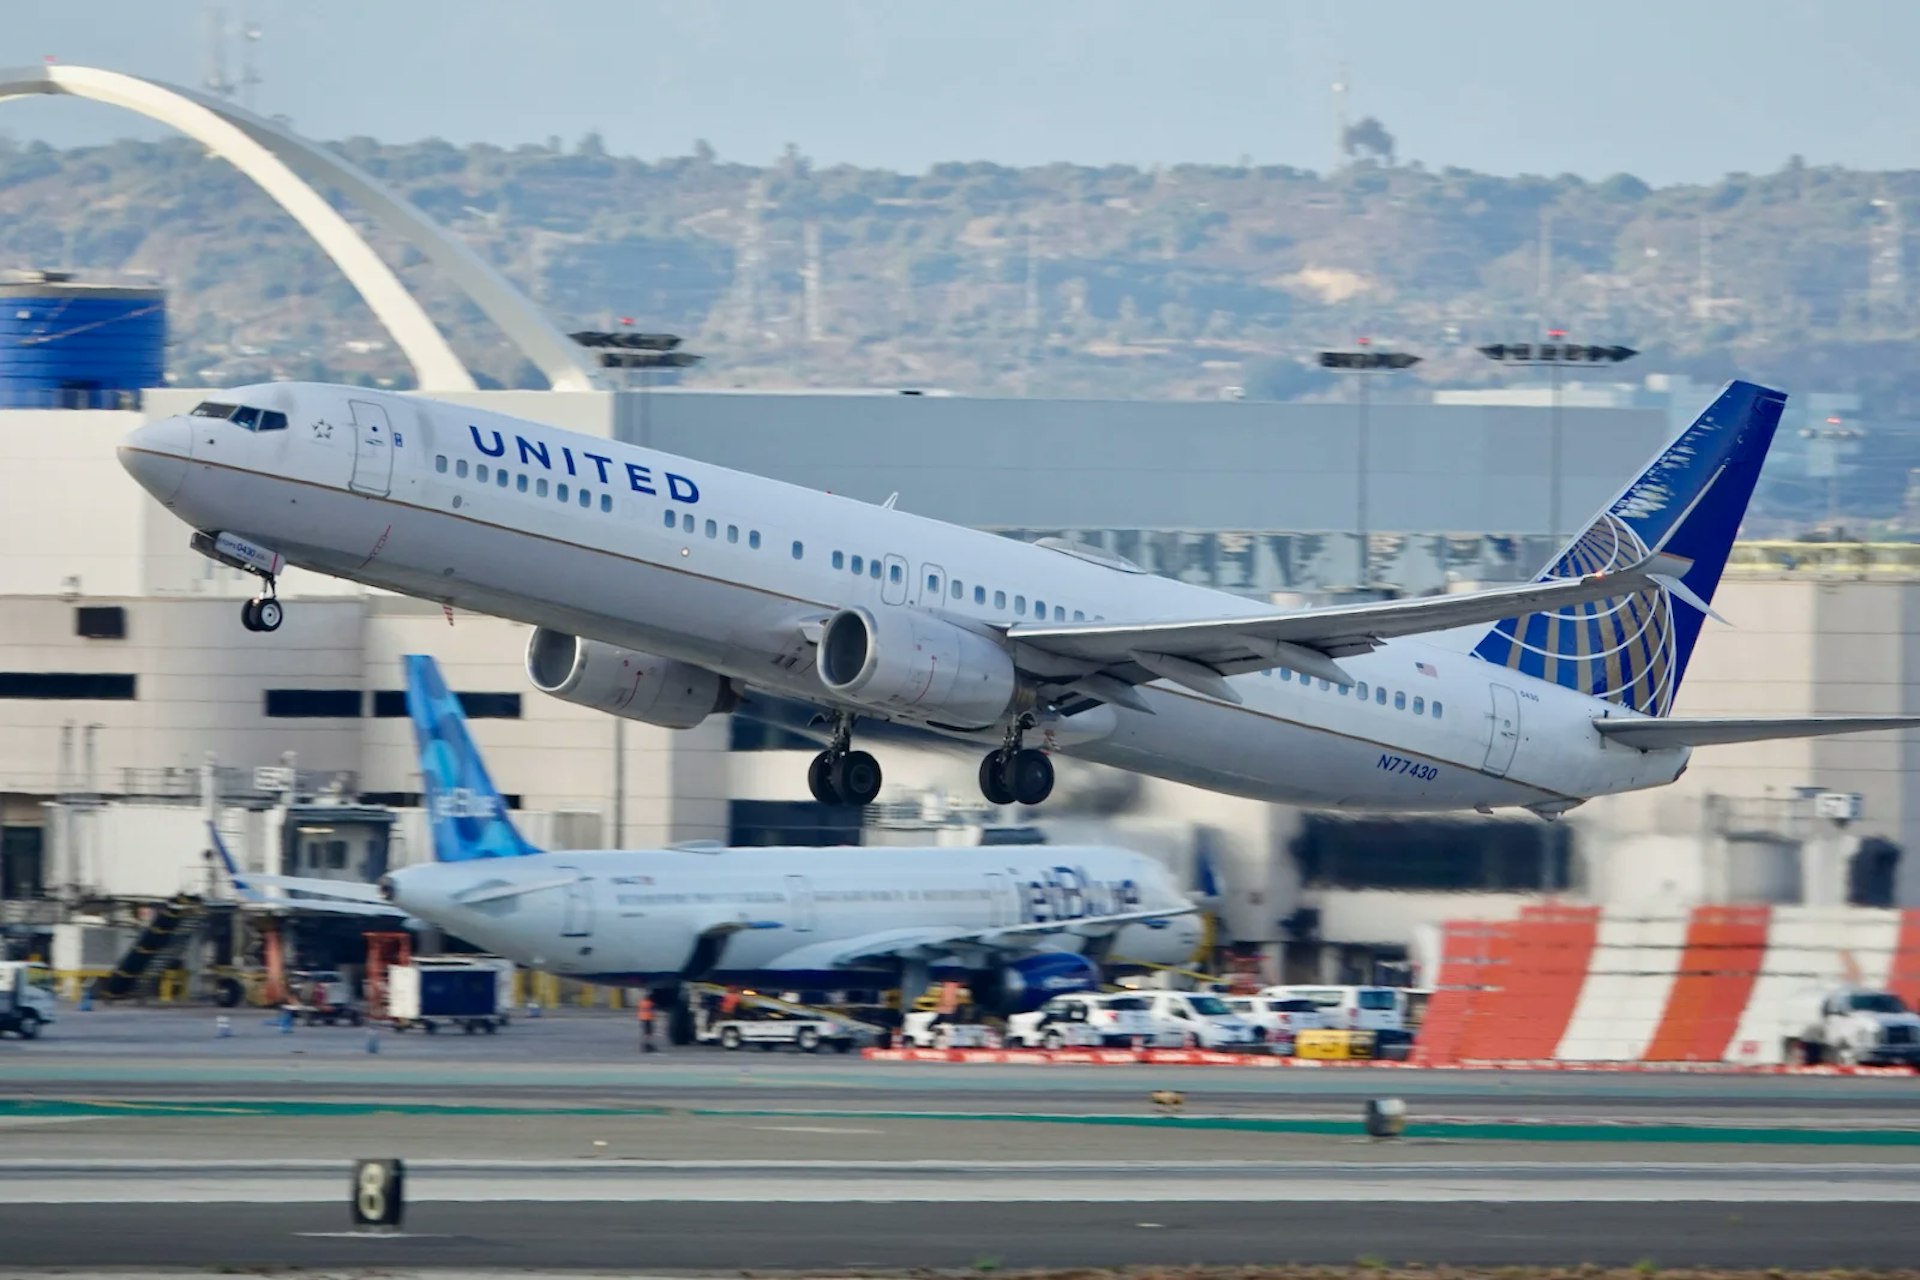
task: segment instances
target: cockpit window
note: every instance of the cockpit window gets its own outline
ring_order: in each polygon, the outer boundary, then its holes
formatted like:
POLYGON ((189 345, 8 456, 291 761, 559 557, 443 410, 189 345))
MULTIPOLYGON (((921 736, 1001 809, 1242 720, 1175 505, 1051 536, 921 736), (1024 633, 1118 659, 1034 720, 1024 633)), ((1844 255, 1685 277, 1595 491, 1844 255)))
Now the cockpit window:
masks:
POLYGON ((212 402, 202 402, 191 411, 191 415, 229 420, 250 431, 262 432, 287 429, 288 422, 284 413, 259 409, 255 407, 212 402))

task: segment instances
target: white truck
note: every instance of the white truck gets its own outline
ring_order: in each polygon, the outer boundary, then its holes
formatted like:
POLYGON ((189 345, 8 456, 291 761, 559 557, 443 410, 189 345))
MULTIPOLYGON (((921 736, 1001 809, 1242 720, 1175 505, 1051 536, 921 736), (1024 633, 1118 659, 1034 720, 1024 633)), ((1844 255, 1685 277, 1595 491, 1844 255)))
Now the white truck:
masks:
POLYGON ((1146 996, 1133 993, 1112 994, 1078 993, 1053 997, 1036 1010, 1009 1016, 1006 1035, 1008 1045, 1049 1049, 1098 1046, 1129 1047, 1136 1042, 1151 1044, 1155 1033, 1146 996))
POLYGON ((1857 1065, 1902 1065, 1920 1067, 1920 1019, 1892 992, 1857 988, 1839 988, 1800 995, 1788 1017, 1783 1047, 1787 1063, 1857 1065))
POLYGON ((22 961, 0 961, 0 1032, 13 1032, 25 1041, 37 1038, 44 1026, 56 1021, 56 1007, 51 970, 44 964, 22 961))
POLYGON ((825 1046, 843 1054, 854 1048, 858 1038, 851 1029, 830 1019, 801 1017, 773 1016, 761 1018, 734 1018, 715 1022, 705 1027, 698 1037, 701 1042, 718 1044, 726 1050, 737 1051, 751 1044, 770 1052, 783 1045, 789 1045, 805 1053, 815 1053, 825 1046))

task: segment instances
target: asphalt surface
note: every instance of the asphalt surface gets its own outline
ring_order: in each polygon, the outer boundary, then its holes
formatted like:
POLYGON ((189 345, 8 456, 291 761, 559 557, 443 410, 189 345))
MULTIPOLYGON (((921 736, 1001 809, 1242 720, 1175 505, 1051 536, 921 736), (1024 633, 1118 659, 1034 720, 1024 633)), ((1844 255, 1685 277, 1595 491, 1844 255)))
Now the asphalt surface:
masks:
POLYGON ((343 1206, 231 1204, 0 1207, 0 1236, 12 1267, 245 1268, 524 1268, 636 1272, 1033 1267, 1388 1261, 1470 1265, 1575 1264, 1788 1268, 1909 1266, 1912 1259, 1911 1204, 1769 1203, 1758 1208, 1713 1204, 1294 1203, 1273 1205, 1144 1203, 744 1205, 661 1202, 645 1204, 555 1203, 421 1204, 409 1212, 400 1235, 353 1231, 343 1206))
POLYGON ((497 1036, 400 1036, 326 1027, 281 1034, 259 1013, 233 1014, 223 1037, 210 1010, 70 1011, 36 1044, 0 1041, 0 1267, 446 1267, 672 1271, 1305 1262, 1879 1267, 1909 1264, 1905 1227, 1920 1203, 1920 1078, 910 1064, 697 1048, 641 1056, 627 1017, 579 1012, 516 1023, 497 1036), (348 1161, 368 1155, 405 1158, 412 1206, 402 1233, 354 1233, 347 1219, 348 1161), (1404 1097, 1414 1125, 1401 1141, 1373 1142, 1359 1132, 1363 1098, 1404 1097), (1166 1088, 1185 1095, 1178 1115, 1158 1115, 1147 1095, 1166 1088))

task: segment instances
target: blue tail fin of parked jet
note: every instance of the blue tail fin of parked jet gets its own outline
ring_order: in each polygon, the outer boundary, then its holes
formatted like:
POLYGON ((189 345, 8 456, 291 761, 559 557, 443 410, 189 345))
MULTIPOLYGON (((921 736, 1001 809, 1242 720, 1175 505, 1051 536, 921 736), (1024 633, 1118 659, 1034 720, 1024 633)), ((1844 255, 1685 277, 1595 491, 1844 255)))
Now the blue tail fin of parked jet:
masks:
POLYGON ((1473 650, 1488 661, 1658 717, 1669 713, 1703 621, 1702 606, 1711 602, 1787 400, 1783 392, 1736 380, 1577 536, 1539 577, 1543 580, 1604 572, 1630 564, 1657 550, 1692 561, 1676 583, 1553 613, 1537 613, 1497 623, 1473 650))
POLYGON ((493 784, 479 752, 471 738, 457 697, 449 691, 432 657, 409 654, 404 659, 407 677, 406 702, 414 728, 436 860, 448 862, 531 855, 540 852, 520 835, 509 818, 506 803, 493 784))

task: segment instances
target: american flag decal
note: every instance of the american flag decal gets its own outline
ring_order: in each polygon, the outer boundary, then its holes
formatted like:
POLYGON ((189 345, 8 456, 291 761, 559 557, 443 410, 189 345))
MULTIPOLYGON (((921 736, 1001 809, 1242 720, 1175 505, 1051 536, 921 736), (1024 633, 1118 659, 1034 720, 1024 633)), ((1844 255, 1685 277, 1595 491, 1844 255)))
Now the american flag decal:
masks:
POLYGON ((1420 674, 1431 677, 1437 677, 1437 669, 1434 665, 1424 662, 1415 662, 1416 669, 1420 674))

